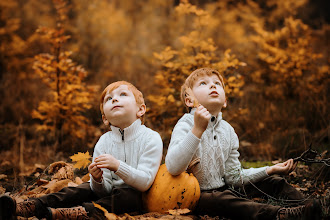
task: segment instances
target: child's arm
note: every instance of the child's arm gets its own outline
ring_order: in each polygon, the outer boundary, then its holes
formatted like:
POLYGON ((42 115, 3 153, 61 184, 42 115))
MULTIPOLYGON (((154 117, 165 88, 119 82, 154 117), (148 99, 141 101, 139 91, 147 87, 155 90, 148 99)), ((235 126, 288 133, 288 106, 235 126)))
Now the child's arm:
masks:
POLYGON ((270 167, 267 167, 266 171, 268 175, 278 174, 280 175, 284 175, 288 174, 293 171, 296 167, 297 165, 297 161, 296 163, 292 160, 294 159, 290 159, 285 162, 281 163, 279 163, 270 167))
POLYGON ((163 149, 163 143, 161 138, 159 134, 154 131, 150 136, 145 138, 145 144, 144 142, 145 147, 139 158, 137 168, 135 168, 122 161, 119 161, 119 166, 115 174, 117 175, 127 184, 142 192, 148 190, 152 184, 157 173, 161 162, 163 149))
POLYGON ((92 169, 90 173, 91 177, 90 184, 91 188, 97 195, 102 196, 110 193, 111 192, 113 187, 113 183, 111 174, 110 170, 106 169, 101 170, 101 169, 97 167, 94 161, 97 157, 105 153, 103 150, 105 139, 104 141, 105 137, 101 136, 99 140, 96 144, 94 150, 93 156, 93 160, 89 168, 90 169, 92 169), (100 174, 99 170, 100 171, 102 172, 100 174), (101 177, 100 179, 100 175, 102 175, 101 177))
POLYGON ((192 129, 192 133, 198 138, 202 138, 201 137, 203 133, 206 129, 208 125, 208 123, 211 117, 211 115, 205 107, 201 105, 199 105, 196 109, 196 111, 194 115, 194 125, 192 129))
POLYGON ((183 116, 185 117, 178 122, 173 130, 170 143, 165 160, 166 166, 169 172, 173 175, 178 175, 186 170, 194 155, 199 145, 201 136, 206 129, 208 125, 209 120, 211 116, 207 109, 200 105, 196 109, 193 121, 188 118, 190 116, 183 116))

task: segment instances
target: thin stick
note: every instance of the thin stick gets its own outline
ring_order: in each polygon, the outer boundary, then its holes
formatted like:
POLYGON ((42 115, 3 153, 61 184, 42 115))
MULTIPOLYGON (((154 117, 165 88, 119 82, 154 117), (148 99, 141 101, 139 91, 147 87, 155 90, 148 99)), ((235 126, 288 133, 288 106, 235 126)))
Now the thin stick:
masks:
POLYGON ((293 162, 300 161, 307 163, 323 163, 327 166, 329 167, 330 165, 330 158, 322 159, 317 159, 315 158, 319 155, 317 151, 316 151, 311 148, 311 143, 309 147, 309 148, 300 155, 300 156, 293 159, 295 161, 293 162))

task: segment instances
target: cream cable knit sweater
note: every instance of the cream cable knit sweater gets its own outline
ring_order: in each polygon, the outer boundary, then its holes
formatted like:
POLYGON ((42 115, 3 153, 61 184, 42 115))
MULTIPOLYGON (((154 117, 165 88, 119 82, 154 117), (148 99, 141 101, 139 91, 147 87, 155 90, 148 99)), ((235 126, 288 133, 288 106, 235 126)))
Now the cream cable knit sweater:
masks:
POLYGON ((132 187, 140 191, 146 191, 152 184, 157 173, 162 157, 163 145, 161 137, 158 133, 143 125, 141 125, 141 120, 139 119, 122 131, 117 127, 111 126, 111 130, 101 136, 94 149, 93 160, 98 156, 102 154, 110 154, 120 161, 119 169, 115 172, 111 171, 107 169, 103 169, 103 179, 101 183, 96 182, 91 176, 90 184, 93 191, 100 196, 105 196, 110 194, 114 186, 117 187, 132 187))
POLYGON ((266 172, 266 167, 259 168, 241 169, 241 165, 238 159, 239 158, 239 154, 238 150, 239 144, 238 138, 232 126, 224 120, 222 118, 222 113, 220 112, 218 116, 211 119, 200 140, 191 132, 194 122, 194 116, 195 108, 189 113, 185 114, 178 122, 174 128, 165 161, 168 171, 173 175, 177 175, 185 171, 189 165, 190 161, 198 157, 201 159, 200 163, 194 167, 193 172, 194 176, 198 179, 201 190, 215 189, 224 186, 225 184, 232 185, 236 187, 249 182, 256 182, 261 180, 268 176, 266 172))

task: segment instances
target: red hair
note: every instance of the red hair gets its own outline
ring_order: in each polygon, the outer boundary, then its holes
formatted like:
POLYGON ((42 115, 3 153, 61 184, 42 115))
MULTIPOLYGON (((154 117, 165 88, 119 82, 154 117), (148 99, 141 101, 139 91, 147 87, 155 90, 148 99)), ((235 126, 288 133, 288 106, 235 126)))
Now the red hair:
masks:
MULTIPOLYGON (((104 115, 103 107, 104 101, 104 99, 107 93, 109 93, 116 89, 120 86, 122 85, 126 85, 128 88, 133 94, 135 98, 136 102, 139 106, 143 104, 145 105, 145 100, 144 102, 143 94, 132 84, 126 81, 118 81, 108 85, 103 91, 101 95, 100 104, 100 110, 102 115, 104 115)), ((140 119, 141 119, 142 123, 144 123, 144 119, 145 115, 142 115, 140 119)))
POLYGON ((188 110, 190 110, 190 109, 185 103, 185 98, 189 96, 190 95, 186 92, 188 88, 193 89, 193 86, 196 81, 201 77, 206 76, 217 75, 224 89, 225 85, 223 77, 217 70, 209 68, 199 68, 201 69, 197 69, 190 74, 187 78, 184 83, 181 87, 181 101, 184 103, 188 110))

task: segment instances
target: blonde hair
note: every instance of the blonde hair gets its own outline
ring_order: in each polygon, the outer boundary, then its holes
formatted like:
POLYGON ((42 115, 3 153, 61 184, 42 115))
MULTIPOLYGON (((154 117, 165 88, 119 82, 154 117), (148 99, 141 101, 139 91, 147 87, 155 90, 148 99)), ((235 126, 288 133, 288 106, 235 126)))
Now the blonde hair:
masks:
MULTIPOLYGON (((141 104, 145 105, 145 100, 144 102, 143 94, 132 84, 126 81, 118 81, 108 85, 103 91, 101 95, 100 104, 100 110, 102 115, 104 115, 103 107, 104 101, 104 99, 107 93, 109 93, 116 89, 120 86, 122 85, 126 85, 128 88, 133 94, 135 98, 136 102, 138 106, 143 105, 141 104)), ((142 123, 144 123, 145 114, 140 117, 142 123)))
POLYGON ((191 109, 191 107, 188 107, 185 102, 185 98, 188 97, 189 97, 189 92, 186 91, 189 89, 193 89, 193 86, 196 81, 201 77, 206 76, 210 76, 214 74, 214 75, 218 76, 223 88, 225 88, 225 85, 223 77, 217 70, 209 68, 199 68, 201 69, 197 69, 190 74, 186 79, 184 83, 181 87, 181 101, 183 102, 189 112, 191 109))

